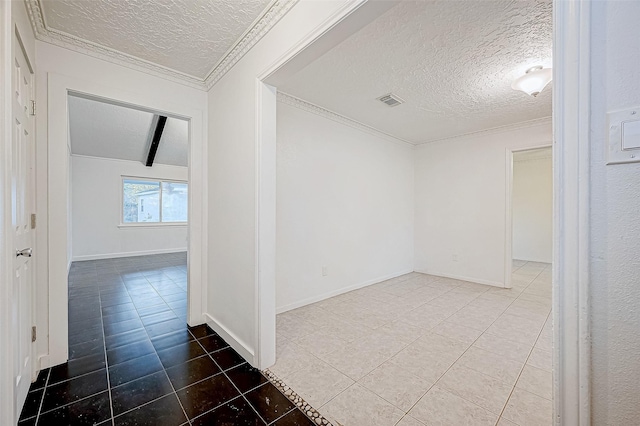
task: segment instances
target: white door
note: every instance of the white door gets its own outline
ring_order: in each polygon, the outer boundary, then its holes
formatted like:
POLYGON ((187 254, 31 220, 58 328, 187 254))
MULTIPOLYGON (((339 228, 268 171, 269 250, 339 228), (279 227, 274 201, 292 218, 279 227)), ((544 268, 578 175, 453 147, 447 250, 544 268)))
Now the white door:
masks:
POLYGON ((13 338, 12 345, 14 365, 15 407, 17 419, 26 398, 31 381, 32 367, 32 291, 33 263, 31 255, 34 239, 31 223, 31 215, 34 210, 35 189, 34 184, 34 154, 33 119, 31 115, 31 104, 33 97, 33 75, 20 44, 14 34, 12 46, 13 70, 12 93, 13 97, 12 110, 13 125, 12 138, 12 228, 15 251, 13 269, 12 298, 12 322, 13 338))

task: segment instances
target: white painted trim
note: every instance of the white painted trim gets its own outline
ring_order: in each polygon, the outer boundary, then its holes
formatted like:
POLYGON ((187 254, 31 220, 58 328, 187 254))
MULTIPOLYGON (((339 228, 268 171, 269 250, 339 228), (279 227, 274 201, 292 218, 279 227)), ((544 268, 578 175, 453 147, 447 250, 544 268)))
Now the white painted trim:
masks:
POLYGON ((34 33, 37 39, 46 42, 97 58, 160 77, 198 89, 207 90, 221 79, 250 49, 261 40, 299 0, 274 0, 237 40, 205 76, 196 76, 151 62, 50 27, 47 25, 43 10, 39 0, 25 0, 26 6, 34 33))
POLYGON ((134 229, 157 228, 167 228, 184 227, 188 227, 188 222, 133 222, 131 223, 121 223, 116 226, 120 229, 134 229))
POLYGON ((497 134, 529 127, 547 123, 552 121, 552 117, 544 117, 536 119, 521 122, 485 129, 473 132, 466 133, 444 138, 425 141, 417 144, 417 145, 421 145, 438 142, 460 138, 473 137, 482 134, 497 134))
POLYGON ((277 308, 275 313, 279 314, 304 306, 324 300, 362 288, 411 273, 414 270, 407 270, 395 273, 369 280, 353 285, 329 292, 286 305, 277 308))
POLYGON ((504 251, 505 255, 504 264, 504 288, 512 288, 513 258, 513 200, 513 151, 507 147, 505 158, 506 158, 505 193, 505 232, 504 251))
POLYGON ((506 153, 505 157, 506 161, 506 175, 505 212, 505 263, 504 288, 512 288, 513 238, 513 175, 514 153, 536 149, 553 147, 551 143, 544 145, 533 145, 528 147, 506 148, 506 153))
POLYGON ((283 92, 278 92, 277 97, 277 101, 323 117, 338 123, 349 126, 356 129, 392 142, 408 145, 412 148, 416 145, 409 141, 397 137, 355 120, 320 106, 296 97, 283 92))
POLYGON ((225 341, 227 343, 242 356, 246 359, 254 359, 254 353, 247 344, 230 330, 208 313, 205 313, 204 316, 206 324, 222 337, 225 341))
POLYGON ((0 5, 0 284, 0 340, 0 346, 3 352, 0 360, 0 424, 12 425, 18 422, 14 412, 15 400, 15 392, 13 376, 14 369, 13 364, 12 337, 12 319, 11 292, 13 256, 13 247, 11 233, 11 156, 12 72, 12 64, 11 55, 13 28, 11 16, 11 8, 14 2, 2 1, 0 5))
POLYGON ((190 120, 189 133, 189 210, 188 273, 189 277, 188 324, 193 325, 204 323, 205 301, 207 244, 205 238, 207 211, 206 149, 206 112, 150 97, 147 95, 127 92, 117 88, 104 86, 96 82, 50 73, 48 77, 48 114, 47 121, 48 161, 48 243, 47 251, 48 261, 49 314, 48 321, 49 343, 49 362, 53 365, 65 362, 68 357, 68 322, 67 269, 68 261, 66 248, 68 243, 67 226, 67 203, 58 201, 68 198, 66 176, 69 160, 65 147, 68 139, 68 115, 67 100, 69 92, 85 94, 97 98, 139 106, 158 112, 169 112, 190 120))
POLYGON ((590 362, 589 255, 590 231, 589 227, 590 191, 590 94, 591 2, 578 0, 554 0, 554 41, 553 64, 554 96, 553 100, 554 120, 554 242, 553 265, 553 390, 554 424, 566 426, 591 424, 591 396, 590 391, 591 373, 590 362))
POLYGON ((276 333, 275 311, 276 285, 276 134, 276 89, 256 79, 256 210, 256 228, 255 241, 257 266, 255 272, 255 353, 254 364, 257 368, 266 369, 276 363, 276 349, 275 345, 276 333))
POLYGON ((95 260, 108 259, 151 255, 159 254, 163 254, 178 253, 187 252, 187 247, 182 248, 164 249, 149 250, 139 251, 125 252, 109 253, 103 254, 89 255, 73 256, 72 262, 81 261, 95 260))
POLYGON ((335 22, 331 27, 320 25, 316 28, 321 29, 324 33, 313 32, 308 34, 301 40, 284 53, 280 58, 286 61, 279 60, 275 61, 260 75, 260 79, 267 84, 277 87, 284 85, 296 74, 318 58, 322 56, 351 36, 397 5, 397 2, 385 1, 353 0, 349 2, 343 2, 341 8, 324 22, 335 22), (343 16, 345 12, 349 14, 358 8, 358 13, 351 15, 348 20, 335 21, 334 16, 343 16), (300 46, 308 46, 301 51, 300 46), (311 40, 311 45, 307 42, 311 40))
POLYGON ((424 269, 419 269, 415 271, 415 272, 446 278, 455 279, 457 280, 486 285, 494 287, 505 288, 505 284, 501 282, 467 277, 454 274, 450 274, 442 273, 435 271, 424 269))
POLYGON ((44 369, 48 368, 52 366, 52 364, 50 364, 50 357, 47 353, 47 355, 40 355, 38 358, 38 364, 40 368, 40 369, 44 369))

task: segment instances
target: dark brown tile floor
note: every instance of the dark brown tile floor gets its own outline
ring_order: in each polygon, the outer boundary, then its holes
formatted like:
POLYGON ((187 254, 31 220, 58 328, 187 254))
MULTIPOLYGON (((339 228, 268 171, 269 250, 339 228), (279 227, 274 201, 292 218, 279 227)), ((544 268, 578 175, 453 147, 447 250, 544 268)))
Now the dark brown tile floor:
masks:
POLYGON ((205 325, 188 327, 186 323, 187 310, 186 253, 169 254, 73 263, 69 276, 69 362, 42 371, 31 387, 18 425, 151 425, 155 426, 192 425, 310 425, 314 424, 257 370, 253 368, 219 336, 205 325))

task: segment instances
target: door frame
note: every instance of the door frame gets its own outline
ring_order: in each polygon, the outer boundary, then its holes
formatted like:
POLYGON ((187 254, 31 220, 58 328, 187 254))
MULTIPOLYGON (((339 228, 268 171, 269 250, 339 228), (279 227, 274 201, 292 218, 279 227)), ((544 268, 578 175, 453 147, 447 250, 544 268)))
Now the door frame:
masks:
POLYGON ((591 2, 582 0, 554 0, 553 42, 554 46, 553 67, 553 122, 554 216, 553 225, 554 231, 552 295, 553 314, 553 399, 554 425, 589 425, 591 421, 591 367, 590 312, 589 289, 590 285, 589 266, 590 226, 590 148, 591 127, 590 122, 591 94, 591 2))
POLYGON ((89 81, 50 72, 47 77, 47 114, 47 132, 48 148, 47 152, 48 244, 48 310, 49 354, 40 358, 41 369, 68 361, 68 270, 71 260, 67 252, 68 242, 68 202, 70 195, 68 189, 67 175, 70 167, 67 147, 69 134, 68 119, 68 95, 72 93, 91 98, 189 120, 189 162, 188 255, 188 325, 202 324, 205 320, 207 294, 207 246, 206 241, 207 231, 206 220, 207 214, 206 145, 205 141, 206 135, 205 111, 194 109, 162 100, 89 81))
POLYGON ((513 269, 512 265, 513 249, 513 165, 514 153, 543 148, 552 148, 554 143, 550 142, 545 144, 538 144, 525 147, 511 148, 506 148, 506 192, 505 197, 506 201, 505 205, 506 209, 505 214, 505 265, 504 288, 512 288, 512 277, 513 269))

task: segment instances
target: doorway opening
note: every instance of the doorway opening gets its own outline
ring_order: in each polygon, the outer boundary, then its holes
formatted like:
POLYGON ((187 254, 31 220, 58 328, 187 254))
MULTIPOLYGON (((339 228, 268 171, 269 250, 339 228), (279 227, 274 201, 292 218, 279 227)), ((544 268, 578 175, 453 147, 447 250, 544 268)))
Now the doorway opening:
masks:
MULTIPOLYGON (((47 136, 49 149, 46 153, 47 209, 48 226, 39 228, 47 243, 42 249, 48 282, 48 314, 42 325, 48 332, 48 353, 40 358, 40 369, 73 361, 70 347, 74 343, 70 331, 74 306, 69 279, 83 274, 70 274, 72 261, 93 262, 96 267, 84 276, 98 286, 98 262, 115 258, 103 273, 115 281, 116 287, 127 292, 121 298, 113 296, 112 305, 140 309, 164 302, 167 308, 162 321, 166 330, 181 326, 202 324, 206 291, 203 280, 206 275, 204 234, 203 219, 206 215, 206 178, 203 166, 204 150, 204 127, 202 111, 181 104, 120 90, 93 82, 55 74, 49 74, 47 136), (134 302, 132 294, 125 284, 125 278, 134 283, 136 272, 148 284, 159 277, 177 292, 176 286, 187 294, 177 296, 161 295, 155 287, 138 288, 138 307, 134 302), (152 263, 169 269, 154 272, 149 267, 152 263), (172 234, 176 245, 166 245, 172 234), (175 298, 187 301, 169 305, 175 298), (149 258, 166 254, 167 259, 149 258), (75 146, 84 138, 89 141, 75 146)), ((138 318, 143 327, 131 328, 136 321, 111 331, 101 330, 94 323, 92 331, 96 337, 138 330, 138 335, 149 328, 138 318)), ((86 294, 101 295, 99 288, 79 290, 78 295, 86 294)), ((93 300, 93 309, 104 315, 101 302, 93 300)), ((103 368, 107 354, 103 353, 100 362, 103 368)))
POLYGON ((110 350, 129 344, 136 358, 152 347, 144 339, 184 329, 187 320, 188 282, 187 259, 189 188, 189 120, 129 105, 123 105, 71 92, 68 96, 69 124, 68 153, 69 157, 68 256, 70 260, 68 278, 68 347, 70 364, 77 360, 100 366, 106 352, 109 366, 128 361, 121 350, 110 354, 110 350))
MULTIPOLYGON (((505 287, 516 288, 529 283, 528 277, 546 269, 550 279, 553 242, 553 182, 552 149, 550 145, 520 150, 508 151, 508 168, 507 226, 506 239, 507 237, 505 287)), ((549 279, 547 285, 539 290, 550 298, 551 294, 551 283, 549 279)))

